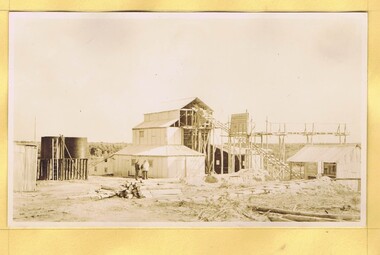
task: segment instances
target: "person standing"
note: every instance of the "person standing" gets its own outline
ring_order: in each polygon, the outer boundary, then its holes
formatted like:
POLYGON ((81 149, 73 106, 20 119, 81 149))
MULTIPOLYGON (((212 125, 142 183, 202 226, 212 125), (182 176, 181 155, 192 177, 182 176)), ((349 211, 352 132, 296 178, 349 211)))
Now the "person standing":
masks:
POLYGON ((140 166, 139 160, 136 160, 135 165, 135 180, 138 180, 139 176, 140 166))
POLYGON ((144 180, 148 179, 148 174, 149 168, 150 166, 148 161, 146 160, 145 159, 142 165, 142 170, 143 178, 144 180))

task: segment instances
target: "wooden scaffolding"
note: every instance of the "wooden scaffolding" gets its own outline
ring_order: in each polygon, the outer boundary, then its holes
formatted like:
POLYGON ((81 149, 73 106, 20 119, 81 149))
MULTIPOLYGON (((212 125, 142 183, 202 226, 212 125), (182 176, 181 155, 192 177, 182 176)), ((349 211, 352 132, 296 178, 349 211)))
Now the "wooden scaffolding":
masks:
MULTIPOLYGON (((203 148, 210 148, 210 137, 213 137, 212 144, 215 145, 215 129, 220 129, 222 132, 220 149, 222 153, 226 147, 228 158, 228 173, 232 173, 240 169, 250 169, 254 166, 252 160, 254 155, 259 155, 261 159, 260 167, 268 171, 272 178, 284 180, 298 178, 302 178, 302 173, 292 172, 289 166, 286 162, 287 157, 286 150, 286 139, 290 136, 301 136, 305 137, 305 144, 312 144, 315 136, 323 136, 338 137, 338 142, 342 144, 346 143, 348 134, 347 125, 343 123, 331 124, 335 126, 326 131, 317 130, 315 123, 303 124, 303 130, 287 130, 287 123, 272 123, 266 120, 266 130, 259 132, 255 131, 255 125, 249 118, 248 112, 239 114, 232 115, 230 121, 226 124, 220 122, 214 119, 212 115, 206 111, 196 110, 193 114, 205 121, 201 123, 205 129, 206 136, 201 139, 203 143, 203 148), (278 155, 275 155, 268 147, 270 137, 277 137, 278 141, 278 155), (225 143, 223 137, 228 139, 225 143)), ((201 152, 208 151, 207 158, 207 165, 213 166, 215 158, 215 150, 216 146, 212 146, 213 151, 207 150, 201 150, 201 152)), ((195 130, 201 126, 194 121, 195 130)), ((224 169, 224 160, 221 160, 221 169, 224 169)), ((210 171, 215 169, 211 166, 210 171)))

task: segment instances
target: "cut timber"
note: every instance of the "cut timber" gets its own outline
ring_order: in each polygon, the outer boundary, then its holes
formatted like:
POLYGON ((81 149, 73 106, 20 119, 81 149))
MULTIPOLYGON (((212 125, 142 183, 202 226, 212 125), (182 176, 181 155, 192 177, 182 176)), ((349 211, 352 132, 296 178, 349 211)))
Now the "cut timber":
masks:
POLYGON ((339 220, 335 219, 325 218, 315 217, 305 216, 297 215, 293 215, 287 214, 282 216, 285 219, 292 220, 290 221, 305 222, 336 222, 339 220))
POLYGON ((110 193, 103 193, 105 194, 101 194, 97 195, 97 196, 96 198, 100 200, 103 199, 107 198, 111 198, 117 195, 116 193, 108 194, 110 193))
POLYGON ((127 183, 127 184, 119 186, 120 187, 113 187, 101 185, 101 189, 100 189, 96 192, 100 193, 100 199, 107 198, 114 196, 118 196, 122 198, 130 198, 132 194, 132 197, 140 198, 144 198, 145 197, 141 192, 140 187, 138 184, 134 183, 127 183), (105 194, 106 192, 106 196, 101 196, 105 194), (112 196, 109 195, 110 192, 112 196))
POLYGON ((351 221, 356 221, 360 220, 360 217, 359 216, 347 215, 341 215, 325 214, 321 214, 305 212, 297 212, 279 209, 274 208, 254 207, 253 205, 252 209, 257 211, 268 212, 276 213, 280 214, 284 214, 297 215, 314 217, 325 218, 342 220, 351 221))
POLYGON ((251 220, 256 221, 257 221, 257 219, 247 213, 242 210, 238 209, 240 208, 235 208, 236 211, 240 214, 251 220))
POLYGON ((107 186, 101 185, 101 189, 108 190, 116 192, 119 192, 121 190, 118 186, 118 188, 107 186))
POLYGON ((271 220, 269 221, 276 222, 292 222, 293 220, 288 219, 274 215, 268 215, 267 217, 271 220))

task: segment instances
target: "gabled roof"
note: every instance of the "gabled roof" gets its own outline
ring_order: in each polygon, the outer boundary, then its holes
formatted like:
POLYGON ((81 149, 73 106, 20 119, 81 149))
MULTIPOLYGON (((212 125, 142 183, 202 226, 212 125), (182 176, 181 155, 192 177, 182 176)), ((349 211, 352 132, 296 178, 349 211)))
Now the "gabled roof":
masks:
POLYGON ((357 148, 361 147, 358 145, 307 145, 304 147, 294 155, 287 160, 289 162, 328 162, 332 163, 339 162, 343 157, 357 148))
POLYGON ((189 97, 191 98, 186 98, 175 100, 163 102, 160 106, 156 108, 154 112, 150 112, 148 113, 153 113, 169 111, 178 110, 185 108, 190 105, 193 104, 197 104, 203 108, 210 111, 214 111, 212 109, 201 100, 197 97, 189 97))
POLYGON ((135 146, 129 146, 115 153, 114 155, 119 155, 142 156, 204 156, 203 154, 193 150, 183 145, 164 145, 160 146, 154 145, 137 145, 135 146))
POLYGON ((156 128, 169 127, 173 124, 177 121, 178 121, 178 118, 174 118, 172 119, 165 120, 149 121, 145 121, 139 124, 132 129, 156 128))

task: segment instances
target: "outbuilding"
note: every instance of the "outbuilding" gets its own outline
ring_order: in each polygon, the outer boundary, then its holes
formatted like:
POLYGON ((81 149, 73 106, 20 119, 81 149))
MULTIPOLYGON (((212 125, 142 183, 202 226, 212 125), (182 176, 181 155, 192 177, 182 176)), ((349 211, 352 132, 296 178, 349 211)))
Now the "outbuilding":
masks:
POLYGON ((361 146, 358 144, 342 144, 337 145, 307 145, 287 160, 289 163, 292 171, 300 171, 305 179, 317 178, 319 176, 327 176, 336 180, 355 186, 359 188, 361 175, 361 146))
POLYGON ((38 152, 37 145, 32 143, 28 144, 24 143, 14 143, 14 157, 13 162, 14 166, 13 177, 13 191, 36 191, 37 167, 37 162, 38 152))
POLYGON ((114 176, 118 176, 125 177, 134 175, 135 171, 135 167, 134 166, 137 161, 143 162, 144 160, 148 160, 150 167, 148 175, 149 177, 158 178, 174 178, 191 177, 204 175, 205 163, 205 157, 203 154, 193 150, 183 145, 163 145, 159 146, 155 145, 136 145, 127 147, 115 153, 108 161, 109 165, 112 169, 114 176))
POLYGON ((108 160, 108 169, 112 172, 114 176, 120 176, 125 177, 134 175, 136 161, 141 161, 148 160, 150 167, 148 177, 159 178, 176 178, 200 176, 205 174, 205 160, 204 145, 205 135, 211 129, 199 126, 197 129, 193 126, 194 122, 205 122, 206 120, 197 116, 196 111, 203 111, 212 112, 211 108, 198 98, 189 98, 166 103, 161 109, 156 109, 156 112, 152 112, 144 114, 144 120, 132 129, 133 144, 113 154, 108 160))

